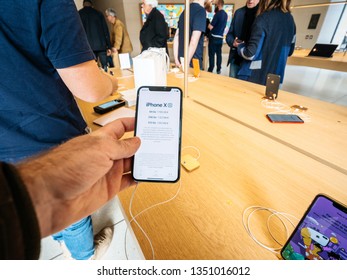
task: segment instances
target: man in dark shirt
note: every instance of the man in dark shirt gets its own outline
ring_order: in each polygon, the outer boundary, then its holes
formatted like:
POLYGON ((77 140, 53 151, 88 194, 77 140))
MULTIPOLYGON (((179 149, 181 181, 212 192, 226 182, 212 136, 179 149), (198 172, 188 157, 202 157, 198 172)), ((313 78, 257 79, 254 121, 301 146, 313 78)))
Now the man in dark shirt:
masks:
POLYGON ((217 58, 217 74, 220 74, 221 70, 222 58, 222 49, 224 36, 224 32, 226 25, 228 17, 227 13, 223 9, 224 4, 224 0, 216 0, 216 12, 211 22, 207 28, 211 30, 209 38, 208 52, 209 56, 209 65, 208 72, 212 72, 214 68, 215 64, 215 55, 217 58))
MULTIPOLYGON (((198 58, 200 65, 201 70, 202 68, 203 50, 203 46, 204 36, 200 36, 205 32, 206 26, 206 12, 204 8, 204 0, 194 0, 190 5, 190 14, 189 47, 188 61, 191 62, 192 58, 198 58)), ((184 57, 184 17, 185 11, 183 11, 179 17, 178 28, 175 35, 174 42, 174 51, 175 63, 179 68, 182 62, 180 60, 181 57, 184 57)))
POLYGON ((107 53, 111 49, 111 45, 109 32, 105 18, 102 13, 93 8, 92 0, 83 0, 83 8, 79 12, 84 29, 87 35, 88 41, 95 55, 96 59, 99 59, 101 65, 104 69, 109 62, 108 66, 113 67, 112 59, 107 60, 107 53))
POLYGON ((142 47, 141 52, 151 47, 161 48, 165 48, 167 50, 168 29, 168 25, 165 21, 163 14, 156 9, 158 2, 157 0, 142 0, 142 6, 143 10, 146 15, 146 21, 143 26, 140 32, 140 40, 142 47))

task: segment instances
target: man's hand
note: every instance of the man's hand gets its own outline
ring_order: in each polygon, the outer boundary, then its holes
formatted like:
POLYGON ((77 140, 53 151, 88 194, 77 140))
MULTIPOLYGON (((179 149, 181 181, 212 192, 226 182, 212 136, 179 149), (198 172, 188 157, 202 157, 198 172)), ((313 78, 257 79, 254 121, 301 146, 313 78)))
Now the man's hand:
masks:
POLYGON ((88 135, 77 137, 38 157, 24 162, 18 166, 18 170, 29 192, 36 210, 40 226, 42 236, 46 236, 62 229, 84 217, 88 216, 111 199, 120 191, 134 183, 130 173, 131 167, 131 158, 140 146, 140 139, 135 137, 119 140, 125 133, 134 129, 134 118, 125 118, 113 122, 88 135))

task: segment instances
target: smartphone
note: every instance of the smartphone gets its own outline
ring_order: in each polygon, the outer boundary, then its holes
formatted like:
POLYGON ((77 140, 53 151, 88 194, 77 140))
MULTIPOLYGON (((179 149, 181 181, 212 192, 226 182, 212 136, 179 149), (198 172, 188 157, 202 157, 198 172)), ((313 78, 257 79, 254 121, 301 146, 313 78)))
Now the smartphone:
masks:
POLYGON ((280 76, 278 75, 273 74, 269 74, 267 75, 266 86, 265 97, 268 99, 273 100, 277 98, 278 94, 279 87, 280 83, 280 76))
POLYGON ((193 69, 193 76, 197 78, 200 76, 200 64, 199 59, 194 58, 192 59, 193 69))
POLYGON ((100 114, 104 114, 125 105, 125 101, 122 99, 116 99, 105 103, 99 104, 101 105, 96 106, 93 108, 96 113, 100 114))
POLYGON ((304 123, 304 122, 298 115, 292 114, 267 114, 266 116, 270 122, 275 123, 304 123))
POLYGON ((334 199, 324 194, 319 194, 314 199, 281 251, 281 256, 286 260, 347 260, 347 207, 334 199))
POLYGON ((181 135, 182 125, 182 90, 177 87, 169 87, 141 86, 137 92, 137 97, 135 123, 135 128, 134 132, 141 140, 141 144, 139 149, 134 156, 132 172, 132 175, 135 181, 165 182, 172 183, 178 181, 180 177, 181 135))

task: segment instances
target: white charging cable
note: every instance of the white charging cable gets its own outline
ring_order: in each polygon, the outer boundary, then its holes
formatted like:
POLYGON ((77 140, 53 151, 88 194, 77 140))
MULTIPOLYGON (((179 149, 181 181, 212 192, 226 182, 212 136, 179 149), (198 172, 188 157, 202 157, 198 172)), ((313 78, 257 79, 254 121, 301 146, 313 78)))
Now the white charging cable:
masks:
POLYGON ((270 208, 258 206, 250 206, 244 210, 242 219, 243 225, 245 229, 248 234, 257 244, 275 254, 278 254, 282 248, 284 244, 280 243, 275 237, 271 230, 269 223, 271 218, 275 216, 280 220, 285 229, 285 232, 288 240, 290 233, 288 229, 286 221, 292 225, 295 229, 295 223, 289 218, 293 218, 298 221, 300 221, 296 217, 288 213, 280 212, 270 208), (267 227, 268 231, 275 242, 282 247, 271 247, 259 241, 255 236, 253 232, 250 227, 250 222, 252 217, 254 213, 259 211, 264 211, 272 213, 270 214, 267 220, 267 227))

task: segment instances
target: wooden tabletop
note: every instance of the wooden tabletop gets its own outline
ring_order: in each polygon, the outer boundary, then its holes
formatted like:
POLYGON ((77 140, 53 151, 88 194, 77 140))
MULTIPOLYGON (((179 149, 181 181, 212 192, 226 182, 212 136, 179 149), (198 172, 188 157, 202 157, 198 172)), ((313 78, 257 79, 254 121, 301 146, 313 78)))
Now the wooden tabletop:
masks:
POLYGON ((295 50, 292 56, 288 57, 288 61, 287 63, 291 65, 306 66, 325 69, 339 71, 347 72, 347 54, 343 52, 335 52, 331 58, 317 57, 312 56, 308 57, 310 50, 308 49, 302 49, 298 50, 295 50))
MULTIPOLYGON (((182 169, 181 182, 176 184, 165 184, 143 183, 139 184, 132 203, 132 213, 135 215, 157 203, 170 199, 180 187, 177 197, 168 203, 152 208, 136 218, 154 245, 154 259, 277 259, 274 254, 261 247, 248 236, 242 222, 242 213, 247 207, 258 205, 289 213, 299 218, 304 212, 317 193, 326 193, 346 204, 347 200, 347 154, 345 143, 347 128, 347 108, 334 105, 285 92, 279 92, 279 101, 288 105, 298 104, 307 107, 312 122, 301 124, 272 124, 264 116, 271 110, 263 106, 262 99, 265 89, 261 86, 213 74, 203 72, 197 81, 189 83, 188 96, 184 99, 183 116, 182 155, 187 153, 197 157, 196 147, 200 152, 200 167, 191 173, 182 169)), ((269 246, 276 246, 267 231, 265 214, 259 213, 251 219, 251 228, 258 239, 269 246)), ((132 227, 146 258, 151 260, 153 256, 148 240, 133 222, 132 227)), ((119 197, 129 219, 129 205, 134 186, 120 193, 119 197)), ((168 84, 183 87, 183 81, 174 74, 168 74, 168 84)), ((283 243, 286 238, 283 227, 274 222, 274 232, 283 243)), ((82 111, 89 116, 88 122, 96 117, 89 108, 80 102, 82 111)), ((129 86, 132 78, 128 75, 129 86)))
POLYGON ((189 97, 200 104, 223 115, 227 116, 230 120, 237 122, 261 134, 265 135, 269 138, 285 145, 318 161, 338 170, 347 176, 347 148, 346 144, 347 134, 347 107, 329 103, 287 92, 279 91, 277 103, 265 102, 262 99, 265 93, 265 87, 259 85, 238 80, 223 76, 202 72, 200 79, 196 82, 189 84, 189 97), (264 116, 268 113, 294 112, 291 108, 292 105, 299 105, 307 108, 306 117, 306 122, 302 125, 274 124, 269 122, 264 116))

